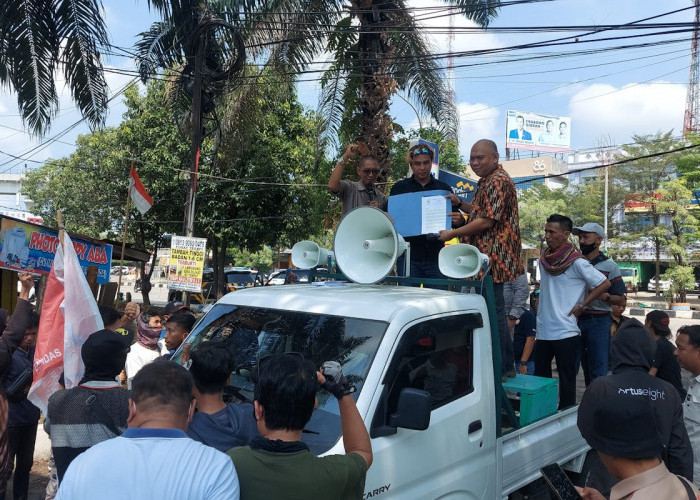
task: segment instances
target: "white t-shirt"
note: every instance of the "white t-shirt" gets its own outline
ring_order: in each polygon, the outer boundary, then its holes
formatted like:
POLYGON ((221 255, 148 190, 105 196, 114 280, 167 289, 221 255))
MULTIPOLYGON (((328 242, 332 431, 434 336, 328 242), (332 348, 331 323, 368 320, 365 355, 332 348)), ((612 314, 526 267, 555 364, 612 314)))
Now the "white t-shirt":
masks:
POLYGON ((127 377, 127 385, 128 389, 131 389, 131 381, 141 368, 158 358, 160 354, 159 350, 150 350, 140 344, 136 343, 130 346, 130 351, 127 355, 125 370, 127 377))
POLYGON ((567 316, 576 304, 580 304, 585 298, 586 289, 592 289, 602 284, 606 279, 604 275, 593 267, 588 261, 582 258, 577 258, 562 274, 555 276, 550 275, 546 270, 541 269, 540 285, 541 289, 537 314, 537 332, 536 339, 541 340, 560 340, 578 335, 580 331, 577 324, 577 318, 573 315, 567 316))
POLYGON ((138 429, 129 429, 121 436, 97 444, 81 454, 72 461, 59 487, 56 500, 113 500, 131 499, 208 500, 238 500, 240 495, 238 478, 231 458, 219 451, 191 439, 183 431, 174 429, 138 429))

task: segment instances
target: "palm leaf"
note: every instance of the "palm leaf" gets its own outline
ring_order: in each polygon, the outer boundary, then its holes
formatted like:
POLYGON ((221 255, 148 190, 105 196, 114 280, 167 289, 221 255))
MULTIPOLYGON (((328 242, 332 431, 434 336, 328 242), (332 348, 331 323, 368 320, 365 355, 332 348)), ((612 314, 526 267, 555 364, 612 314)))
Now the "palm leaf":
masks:
POLYGON ((104 76, 100 53, 109 43, 100 5, 97 0, 59 0, 56 4, 57 37, 63 42, 62 55, 66 80, 71 90, 72 97, 85 117, 93 128, 103 125, 107 106, 107 86, 104 76))
POLYGON ((19 111, 31 131, 38 134, 44 133, 48 128, 50 121, 57 109, 58 99, 54 82, 54 71, 57 61, 57 49, 58 45, 51 2, 47 0, 37 2, 29 0, 21 0, 14 2, 6 2, 3 7, 2 36, 0 61, 5 69, 0 76, 3 83, 8 84, 16 91, 19 111))

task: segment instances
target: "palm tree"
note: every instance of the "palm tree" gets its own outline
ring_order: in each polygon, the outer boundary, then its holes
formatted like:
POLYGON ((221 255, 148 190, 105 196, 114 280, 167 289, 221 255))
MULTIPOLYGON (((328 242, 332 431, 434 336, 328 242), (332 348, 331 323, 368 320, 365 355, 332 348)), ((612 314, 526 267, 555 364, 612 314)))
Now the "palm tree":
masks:
MULTIPOLYGON (((242 31, 249 45, 267 50, 272 42, 278 42, 270 56, 271 60, 277 58, 276 64, 300 72, 306 70, 309 63, 325 51, 332 53, 330 64, 321 77, 320 115, 326 119, 325 134, 332 139, 338 134, 341 142, 362 139, 381 163, 380 181, 385 180, 390 168, 389 145, 393 130, 392 120, 388 112, 390 100, 394 93, 401 92, 434 120, 447 138, 457 140, 458 122, 455 106, 441 70, 433 57, 426 35, 422 33, 404 0, 351 0, 349 11, 342 0, 265 0, 246 16, 242 31)), ((490 0, 459 0, 449 3, 469 19, 484 27, 495 16, 498 3, 490 0)))
POLYGON ((107 88, 100 54, 109 45, 100 0, 13 0, 4 2, 0 16, 0 82, 16 92, 21 117, 31 132, 41 135, 47 131, 58 109, 58 98, 55 82, 56 72, 61 68, 74 100, 85 118, 93 128, 103 125, 107 107, 107 88))

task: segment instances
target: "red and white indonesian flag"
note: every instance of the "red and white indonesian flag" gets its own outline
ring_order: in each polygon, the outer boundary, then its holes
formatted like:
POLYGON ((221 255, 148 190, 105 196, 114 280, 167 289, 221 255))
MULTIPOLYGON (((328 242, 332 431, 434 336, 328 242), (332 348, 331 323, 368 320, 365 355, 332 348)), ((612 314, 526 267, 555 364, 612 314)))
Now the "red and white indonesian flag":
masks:
POLYGON ((130 172, 129 184, 131 193, 130 195, 133 202, 137 209, 141 214, 145 214, 153 205, 153 198, 148 194, 135 169, 132 166, 130 172))
POLYGON ((104 328, 98 307, 78 260, 73 244, 68 234, 64 233, 64 244, 59 245, 48 279, 42 306, 33 366, 33 382, 27 398, 46 414, 49 397, 58 389, 58 379, 64 371, 65 387, 71 388, 77 385, 83 376, 85 368, 81 356, 81 347, 89 335, 104 328))

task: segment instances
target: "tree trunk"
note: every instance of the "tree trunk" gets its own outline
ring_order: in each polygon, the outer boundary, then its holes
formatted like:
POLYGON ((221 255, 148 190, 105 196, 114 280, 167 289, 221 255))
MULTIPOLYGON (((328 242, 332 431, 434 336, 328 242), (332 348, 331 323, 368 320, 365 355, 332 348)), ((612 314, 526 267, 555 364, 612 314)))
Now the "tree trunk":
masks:
POLYGON ((226 263, 226 256, 228 245, 228 237, 223 237, 220 242, 219 257, 218 261, 216 263, 215 274, 220 277, 220 282, 217 288, 217 298, 220 298, 228 292, 228 288, 224 278, 224 270, 226 263))
POLYGON ((655 255, 655 280, 656 284, 655 289, 655 297, 660 297, 659 283, 660 273, 660 241, 658 237, 654 237, 655 255))
POLYGON ((362 2, 367 5, 362 6, 366 11, 358 16, 361 26, 358 44, 362 78, 360 93, 361 136, 363 141, 368 145, 370 151, 378 160, 380 171, 377 180, 379 188, 383 190, 391 169, 389 157, 390 150, 389 143, 393 133, 391 118, 388 113, 389 100, 396 88, 396 82, 387 72, 386 61, 391 59, 391 52, 385 41, 380 24, 388 21, 387 16, 382 14, 378 6, 370 2, 362 2))

